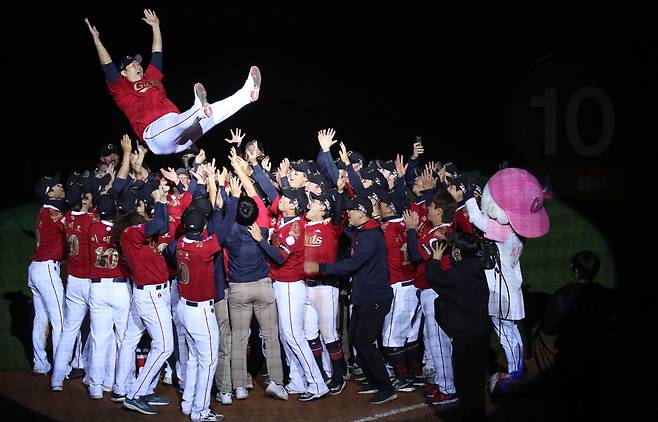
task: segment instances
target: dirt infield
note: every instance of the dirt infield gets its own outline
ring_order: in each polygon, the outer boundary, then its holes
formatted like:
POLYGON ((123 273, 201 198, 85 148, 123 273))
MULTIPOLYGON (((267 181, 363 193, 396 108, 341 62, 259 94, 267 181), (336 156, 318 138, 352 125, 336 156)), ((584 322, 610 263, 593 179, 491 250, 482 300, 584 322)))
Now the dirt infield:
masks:
MULTIPOLYGON (((175 387, 160 385, 156 391, 171 400, 171 405, 157 407, 158 415, 151 417, 128 410, 110 400, 110 393, 106 393, 103 400, 92 400, 88 398, 87 390, 80 379, 67 381, 63 392, 52 392, 49 388, 49 377, 34 376, 28 371, 0 372, 0 395, 5 399, 4 408, 10 408, 10 419, 4 414, 1 420, 44 420, 75 421, 85 420, 104 421, 141 421, 149 419, 159 421, 189 421, 189 417, 180 413, 180 395, 175 387)), ((288 401, 276 400, 265 396, 262 382, 255 382, 248 399, 243 401, 234 400, 232 405, 224 406, 213 400, 212 408, 217 412, 224 414, 227 421, 357 421, 375 420, 396 421, 436 421, 441 419, 435 413, 435 408, 424 404, 421 390, 411 393, 399 393, 398 399, 381 405, 370 405, 367 401, 370 396, 355 393, 359 387, 353 382, 349 382, 343 393, 337 396, 330 396, 316 401, 301 403, 292 395, 288 401)))

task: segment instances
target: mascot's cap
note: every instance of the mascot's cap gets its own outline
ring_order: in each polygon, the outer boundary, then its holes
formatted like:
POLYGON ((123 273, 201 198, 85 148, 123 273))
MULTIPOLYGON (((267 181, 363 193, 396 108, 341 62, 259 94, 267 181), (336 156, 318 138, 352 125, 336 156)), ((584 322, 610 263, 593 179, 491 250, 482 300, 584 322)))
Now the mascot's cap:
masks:
POLYGON ((543 205, 543 190, 537 179, 531 174, 525 170, 514 168, 506 168, 494 174, 488 181, 489 189, 493 199, 507 215, 515 232, 527 238, 535 238, 543 236, 549 231, 550 225, 548 215, 543 205))

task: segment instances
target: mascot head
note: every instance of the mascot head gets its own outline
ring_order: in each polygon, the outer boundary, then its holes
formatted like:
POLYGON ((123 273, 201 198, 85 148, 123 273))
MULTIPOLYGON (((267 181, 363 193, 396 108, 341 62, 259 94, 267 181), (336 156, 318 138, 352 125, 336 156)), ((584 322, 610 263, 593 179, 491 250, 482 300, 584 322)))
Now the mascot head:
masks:
POLYGON ((535 238, 543 236, 548 232, 550 227, 548 215, 543 205, 543 189, 535 177, 527 171, 516 168, 506 168, 495 173, 489 180, 484 188, 481 203, 481 210, 492 219, 502 225, 510 224, 513 230, 520 235, 527 238, 535 238))

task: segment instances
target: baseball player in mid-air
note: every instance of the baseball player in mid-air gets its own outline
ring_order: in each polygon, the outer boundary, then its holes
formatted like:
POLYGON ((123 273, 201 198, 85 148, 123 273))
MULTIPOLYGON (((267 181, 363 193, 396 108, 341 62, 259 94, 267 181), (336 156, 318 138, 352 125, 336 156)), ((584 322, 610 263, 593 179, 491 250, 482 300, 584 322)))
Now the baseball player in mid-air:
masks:
POLYGON ((215 103, 209 104, 204 86, 198 82, 194 87, 195 100, 193 106, 183 113, 168 99, 162 81, 162 39, 157 14, 145 8, 143 20, 152 28, 153 36, 151 61, 145 71, 141 65, 142 57, 137 54, 122 58, 117 68, 100 39, 99 31, 85 19, 93 40, 112 95, 119 108, 123 111, 140 140, 144 142, 153 153, 160 155, 178 153, 188 148, 199 139, 202 135, 249 103, 258 101, 261 82, 261 75, 258 67, 252 66, 244 86, 231 96, 215 103))

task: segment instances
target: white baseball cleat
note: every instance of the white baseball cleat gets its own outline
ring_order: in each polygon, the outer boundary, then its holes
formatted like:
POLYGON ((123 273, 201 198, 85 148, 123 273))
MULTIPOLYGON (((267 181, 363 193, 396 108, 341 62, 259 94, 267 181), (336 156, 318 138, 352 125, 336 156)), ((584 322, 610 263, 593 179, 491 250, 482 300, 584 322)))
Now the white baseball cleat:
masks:
POLYGON ((250 69, 250 75, 253 81, 253 87, 250 91, 250 95, 252 102, 258 101, 261 82, 261 74, 259 68, 256 66, 252 66, 250 69))
POLYGON ((286 390, 283 385, 276 384, 274 381, 270 381, 266 389, 266 393, 267 393, 279 399, 284 400, 288 400, 288 394, 286 390))
POLYGON ((248 393, 247 389, 243 387, 237 387, 235 391, 235 395, 236 399, 241 400, 247 399, 249 394, 248 393))
POLYGON ((232 394, 229 392, 218 392, 215 397, 217 401, 224 405, 231 405, 232 403, 232 394))
POLYGON ((207 94, 204 86, 200 83, 195 83, 194 87, 195 97, 196 95, 195 105, 199 105, 203 110, 205 117, 211 117, 213 112, 208 102, 207 98, 207 94))

